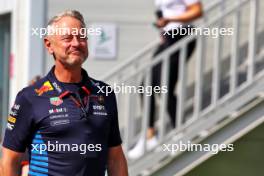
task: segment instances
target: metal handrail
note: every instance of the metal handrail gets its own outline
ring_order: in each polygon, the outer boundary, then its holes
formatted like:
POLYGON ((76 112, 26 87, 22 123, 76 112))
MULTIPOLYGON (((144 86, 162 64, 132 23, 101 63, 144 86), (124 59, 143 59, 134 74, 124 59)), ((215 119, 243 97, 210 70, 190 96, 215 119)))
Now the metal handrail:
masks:
MULTIPOLYGON (((144 59, 144 56, 153 50, 159 44, 160 40, 161 39, 157 38, 155 40, 148 44, 142 49, 138 51, 138 52, 127 59, 112 69, 112 70, 100 77, 100 80, 104 80, 107 81, 116 75, 118 75, 122 69, 123 70, 124 70, 129 66, 137 61, 137 62, 142 59, 144 59)), ((205 14, 213 10, 219 6, 223 1, 222 0, 218 0, 210 3, 204 7, 204 12, 205 14)))

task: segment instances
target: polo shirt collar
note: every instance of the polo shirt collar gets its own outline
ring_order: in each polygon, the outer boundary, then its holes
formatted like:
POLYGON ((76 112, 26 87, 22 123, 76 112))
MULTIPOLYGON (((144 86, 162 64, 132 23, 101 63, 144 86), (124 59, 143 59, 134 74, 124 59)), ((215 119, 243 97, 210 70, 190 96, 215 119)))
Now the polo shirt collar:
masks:
MULTIPOLYGON (((47 78, 51 83, 54 89, 60 94, 66 91, 66 90, 63 85, 64 83, 59 81, 56 77, 54 72, 55 68, 55 67, 54 65, 47 75, 47 78)), ((88 77, 88 73, 82 68, 81 75, 82 73, 82 78, 81 85, 83 85, 88 89, 93 92, 95 88, 94 87, 89 76, 88 77)))

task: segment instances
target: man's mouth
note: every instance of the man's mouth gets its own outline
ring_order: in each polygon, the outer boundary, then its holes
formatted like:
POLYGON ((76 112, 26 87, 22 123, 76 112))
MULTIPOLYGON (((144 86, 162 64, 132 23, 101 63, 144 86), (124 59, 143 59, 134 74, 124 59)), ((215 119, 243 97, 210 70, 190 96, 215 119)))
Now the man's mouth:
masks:
POLYGON ((82 54, 82 52, 78 50, 74 51, 71 51, 70 54, 73 54, 78 55, 82 54))

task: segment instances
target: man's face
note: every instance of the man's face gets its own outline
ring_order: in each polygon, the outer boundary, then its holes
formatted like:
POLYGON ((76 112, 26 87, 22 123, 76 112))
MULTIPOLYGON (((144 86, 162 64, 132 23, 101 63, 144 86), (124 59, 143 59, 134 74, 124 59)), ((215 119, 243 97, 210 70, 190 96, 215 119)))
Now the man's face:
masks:
POLYGON ((56 62, 59 62, 66 66, 70 67, 79 66, 85 61, 88 56, 88 50, 87 37, 82 33, 84 32, 80 32, 83 27, 80 21, 72 17, 64 17, 52 25, 53 29, 57 29, 56 34, 50 35, 44 39, 46 48, 47 48, 50 54, 54 54, 56 59, 56 62))

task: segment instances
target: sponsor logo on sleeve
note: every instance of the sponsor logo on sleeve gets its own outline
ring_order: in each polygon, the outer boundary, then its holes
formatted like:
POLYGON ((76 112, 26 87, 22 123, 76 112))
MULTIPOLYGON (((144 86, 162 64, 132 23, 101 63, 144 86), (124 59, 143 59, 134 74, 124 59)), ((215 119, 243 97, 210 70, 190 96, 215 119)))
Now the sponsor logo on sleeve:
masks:
POLYGON ((20 105, 18 104, 14 104, 11 109, 10 114, 9 112, 9 117, 7 119, 7 129, 9 130, 13 130, 14 127, 17 119, 18 113, 20 109, 20 105))
POLYGON ((7 129, 9 130, 13 130, 15 124, 17 119, 15 117, 11 116, 9 116, 7 122, 8 120, 7 125, 7 129))
POLYGON ((10 112, 11 117, 12 116, 17 116, 18 115, 17 112, 18 111, 12 110, 10 112))
POLYGON ((7 129, 9 130, 13 130, 14 126, 14 124, 8 123, 7 124, 7 129))
POLYGON ((11 116, 8 117, 8 122, 15 123, 16 123, 16 118, 11 116))
POLYGON ((10 113, 9 114, 10 116, 15 117, 17 116, 20 109, 20 105, 18 104, 14 104, 11 109, 10 113))
POLYGON ((20 109, 20 105, 16 104, 14 104, 12 108, 18 111, 20 109))

